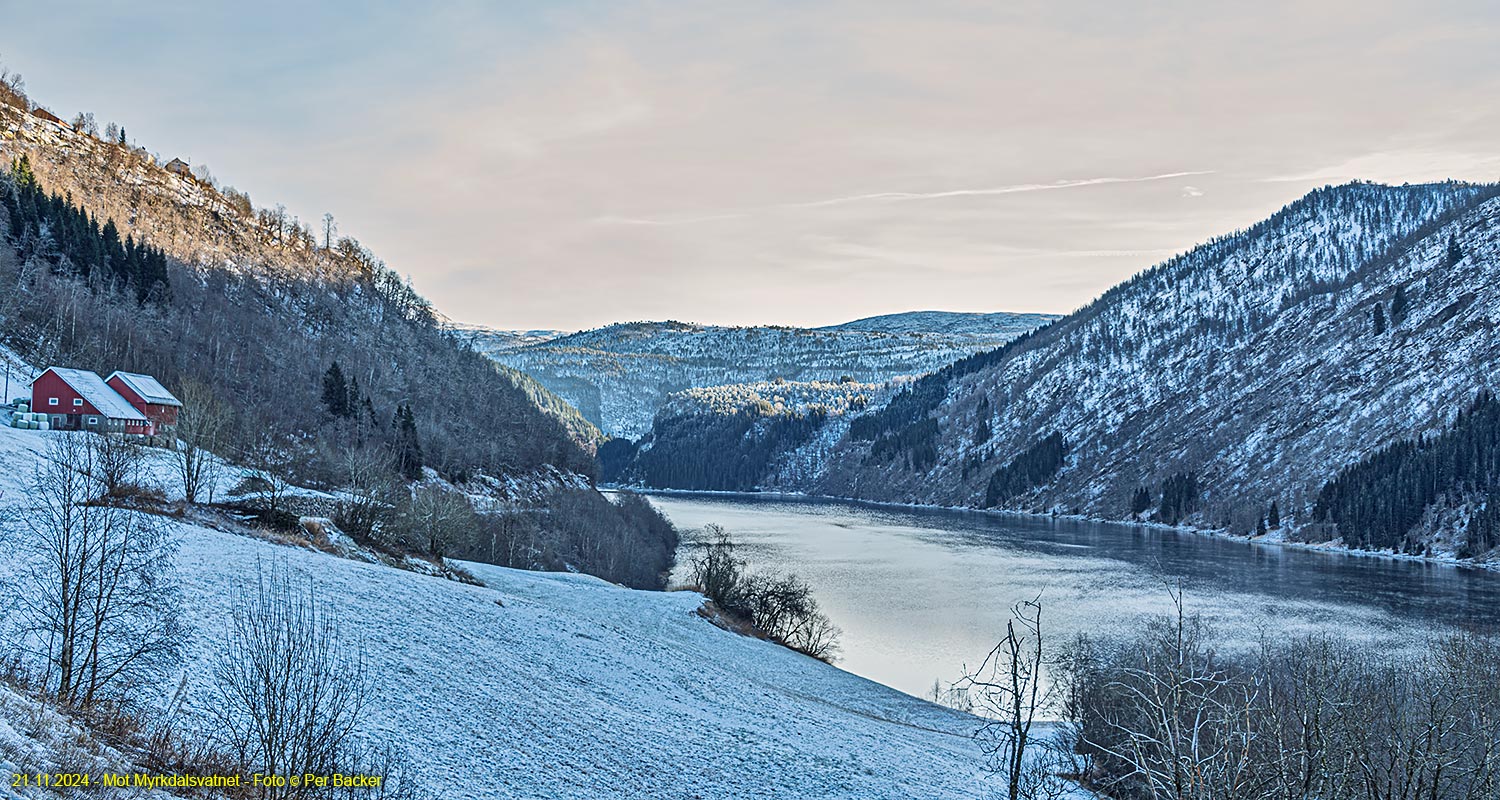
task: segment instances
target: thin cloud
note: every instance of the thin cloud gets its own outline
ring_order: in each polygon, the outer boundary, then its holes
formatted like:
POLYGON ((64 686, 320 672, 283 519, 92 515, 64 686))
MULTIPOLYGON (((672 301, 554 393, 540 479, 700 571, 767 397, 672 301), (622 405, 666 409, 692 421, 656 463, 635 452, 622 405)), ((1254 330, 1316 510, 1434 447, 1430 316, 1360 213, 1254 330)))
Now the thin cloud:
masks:
POLYGON ((871 201, 887 201, 935 200, 957 197, 1002 195, 1074 188, 1099 185, 1148 182, 1183 177, 1213 174, 1213 171, 1183 171, 1142 177, 1104 177, 1061 181, 1044 184, 1021 184, 975 189, 960 189, 921 193, 907 192, 880 192, 789 204, 784 208, 802 208, 821 207, 871 201))
POLYGON ((742 218, 748 215, 743 213, 723 213, 700 216, 660 219, 607 215, 596 217, 593 221, 600 224, 650 226, 666 226, 687 225, 722 220, 742 218))
MULTIPOLYGON (((1005 195, 1113 184, 1143 183, 1183 177, 1215 174, 1212 170, 1185 171, 1138 177, 1103 177, 1060 181, 1043 184, 1020 184, 974 189, 958 189, 924 193, 912 192, 879 192, 771 206, 761 210, 781 209, 817 208, 876 201, 893 201, 936 200, 960 197, 1005 195)), ((668 218, 649 218, 608 215, 594 218, 594 222, 604 224, 655 226, 672 226, 748 217, 753 212, 745 211, 693 216, 683 216, 668 218)))

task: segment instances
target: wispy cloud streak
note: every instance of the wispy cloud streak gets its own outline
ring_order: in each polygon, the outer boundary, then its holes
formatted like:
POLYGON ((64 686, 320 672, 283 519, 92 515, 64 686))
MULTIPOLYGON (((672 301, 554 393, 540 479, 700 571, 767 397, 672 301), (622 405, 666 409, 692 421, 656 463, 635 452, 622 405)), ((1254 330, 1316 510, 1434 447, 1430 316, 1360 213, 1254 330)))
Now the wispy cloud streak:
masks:
MULTIPOLYGON (((1076 188, 1100 185, 1142 183, 1184 177, 1214 174, 1213 170, 1198 170, 1134 177, 1104 177, 1059 181, 1052 183, 1035 183, 971 189, 957 189, 932 192, 880 192, 846 196, 820 200, 788 203, 765 207, 760 211, 827 207, 868 202, 937 200, 960 197, 981 197, 1076 188)), ((738 211, 694 216, 682 216, 659 218, 630 217, 611 215, 596 217, 593 222, 604 224, 654 226, 688 225, 750 216, 753 211, 738 211)))
POLYGON ((1041 184, 1017 184, 1004 186, 973 189, 959 189, 931 192, 881 192, 847 196, 821 200, 787 204, 783 208, 811 208, 874 201, 896 201, 935 200, 959 197, 1002 195, 1074 188, 1099 185, 1148 182, 1182 177, 1214 174, 1210 171, 1185 171, 1138 177, 1104 177, 1061 181, 1041 184))

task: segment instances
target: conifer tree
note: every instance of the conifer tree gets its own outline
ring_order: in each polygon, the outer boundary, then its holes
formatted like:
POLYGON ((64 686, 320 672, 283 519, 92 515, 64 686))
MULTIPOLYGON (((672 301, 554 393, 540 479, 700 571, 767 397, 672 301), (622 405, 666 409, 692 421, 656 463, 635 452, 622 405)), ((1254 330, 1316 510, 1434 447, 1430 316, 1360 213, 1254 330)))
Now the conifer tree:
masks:
POLYGON ((335 360, 325 373, 323 381, 322 401, 330 415, 336 418, 349 416, 349 396, 346 382, 339 364, 335 360))
POLYGON ((1465 255, 1461 246, 1457 240, 1456 235, 1450 234, 1447 250, 1447 254, 1446 258, 1447 266, 1452 267, 1462 260, 1465 255))
POLYGON ((1132 516, 1141 514, 1150 508, 1152 499, 1150 491, 1145 485, 1137 488, 1132 497, 1131 506, 1131 512, 1132 516))
POLYGON ((27 155, 23 154, 13 161, 12 172, 12 178, 17 185, 17 188, 22 190, 35 189, 37 185, 36 179, 27 155))
POLYGON ((1281 525, 1280 515, 1277 503, 1273 500, 1270 505, 1268 516, 1268 524, 1271 529, 1278 529, 1281 525))
POLYGON ((974 436, 974 445, 982 445, 989 441, 993 433, 990 423, 990 406, 987 396, 981 398, 976 415, 978 419, 974 436))
POLYGON ((1376 336, 1383 334, 1386 330, 1386 319, 1382 304, 1377 302, 1374 307, 1372 312, 1373 328, 1373 332, 1376 336))
POLYGON ((402 475, 409 480, 417 480, 422 476, 423 456, 417 433, 413 414, 409 405, 399 404, 393 420, 394 436, 394 448, 398 467, 402 475))
POLYGON ((1173 474, 1162 483, 1159 518, 1168 524, 1175 525, 1194 510, 1199 494, 1199 488, 1195 474, 1190 472, 1173 474))
POLYGON ((1409 301, 1405 291, 1404 286, 1398 286, 1391 305, 1390 320, 1390 324, 1392 328, 1401 326, 1405 320, 1409 312, 1409 301))
POLYGON ((348 379, 348 386, 346 395, 345 416, 354 417, 358 414, 361 404, 361 393, 357 377, 352 375, 348 379))

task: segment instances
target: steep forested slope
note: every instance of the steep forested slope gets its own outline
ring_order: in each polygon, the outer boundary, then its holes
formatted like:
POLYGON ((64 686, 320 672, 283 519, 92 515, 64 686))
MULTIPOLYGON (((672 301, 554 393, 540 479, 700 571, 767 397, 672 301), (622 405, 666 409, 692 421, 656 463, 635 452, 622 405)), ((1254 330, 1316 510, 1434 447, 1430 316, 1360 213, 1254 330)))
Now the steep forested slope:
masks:
MULTIPOLYGON (((994 352, 972 357, 918 381, 880 409, 856 419, 822 475, 801 487, 829 494, 896 501, 1078 511, 1111 518, 1139 513, 1239 531, 1252 531, 1274 501, 1293 523, 1310 522, 1314 498, 1340 468, 1397 439, 1445 428, 1492 380, 1500 350, 1493 333, 1500 304, 1500 208, 1496 187, 1453 183, 1396 187, 1358 183, 1315 191, 1250 229, 1223 237, 1134 277, 1078 312, 994 352), (1055 435, 1056 446, 1044 456, 1037 446, 1055 435)), ((1308 528, 1309 535, 1335 536, 1339 531, 1308 528)))
MULTIPOLYGON (((48 120, 11 105, 0 104, 0 281, 8 288, 0 303, 0 339, 37 367, 54 364, 108 372, 119 369, 153 374, 189 400, 188 414, 218 417, 212 448, 245 463, 313 486, 346 487, 378 470, 417 479, 426 467, 459 484, 482 476, 556 487, 557 498, 531 498, 615 527, 595 532, 614 551, 660 553, 656 542, 633 549, 633 537, 656 537, 651 525, 638 526, 597 493, 576 491, 575 473, 586 487, 594 472, 596 431, 554 395, 524 376, 498 367, 444 328, 429 303, 365 248, 351 238, 320 238, 281 208, 257 208, 240 191, 166 169, 147 151, 48 120)), ((643 571, 659 574, 666 562, 643 571)))
POLYGON ((477 347, 501 363, 527 373, 577 407, 583 415, 610 435, 634 438, 648 431, 654 415, 672 393, 689 389, 752 383, 777 379, 805 382, 850 379, 873 383, 924 373, 970 353, 989 349, 1053 318, 1037 314, 946 314, 939 312, 921 312, 868 319, 824 329, 780 327, 724 327, 675 322, 623 323, 515 347, 516 336, 503 332, 465 331, 477 347))

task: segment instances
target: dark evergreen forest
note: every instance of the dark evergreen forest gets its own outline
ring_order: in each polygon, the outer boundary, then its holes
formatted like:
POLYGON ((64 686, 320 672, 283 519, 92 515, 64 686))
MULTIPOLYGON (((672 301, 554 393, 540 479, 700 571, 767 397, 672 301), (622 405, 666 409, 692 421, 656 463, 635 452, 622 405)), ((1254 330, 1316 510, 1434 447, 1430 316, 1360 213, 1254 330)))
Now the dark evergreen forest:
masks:
POLYGON ((984 507, 994 507, 1031 489, 1046 484, 1062 468, 1068 451, 1067 443, 1061 434, 1054 432, 1029 447, 992 475, 986 490, 984 507))
POLYGON ((648 486, 695 490, 746 491, 757 489, 777 455, 796 449, 818 431, 827 417, 820 409, 802 413, 764 414, 754 406, 728 414, 689 414, 665 416, 656 420, 650 433, 635 445, 615 439, 600 449, 601 478, 608 482, 639 482, 648 486))
POLYGON ((166 256, 161 250, 136 241, 128 235, 122 239, 113 219, 109 219, 101 226, 98 219, 63 195, 45 193, 36 179, 27 156, 22 155, 11 164, 12 191, 0 191, 0 200, 9 215, 12 241, 20 248, 21 257, 51 256, 56 268, 67 271, 87 281, 111 282, 128 288, 140 302, 149 298, 163 300, 169 297, 170 288, 166 256))
POLYGON ((1411 533, 1429 507, 1439 504, 1457 505, 1471 502, 1475 508, 1462 535, 1459 556, 1468 557, 1480 554, 1500 544, 1500 401, 1486 391, 1458 415, 1451 427, 1439 434, 1395 442, 1344 468, 1320 490, 1313 512, 1315 522, 1333 522, 1350 547, 1418 552, 1422 547, 1411 533))

